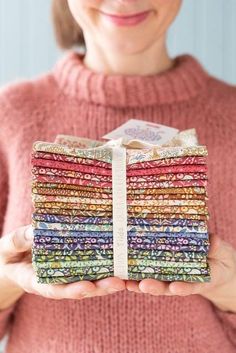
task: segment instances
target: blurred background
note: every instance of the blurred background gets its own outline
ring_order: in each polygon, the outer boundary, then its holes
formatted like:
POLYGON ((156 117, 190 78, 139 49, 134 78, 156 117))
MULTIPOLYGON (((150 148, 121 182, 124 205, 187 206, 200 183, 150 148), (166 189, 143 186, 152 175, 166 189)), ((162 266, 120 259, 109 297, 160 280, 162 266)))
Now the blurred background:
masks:
MULTIPOLYGON (((62 53, 56 46, 51 25, 50 0, 0 0, 0 86, 22 79, 33 78, 51 69, 57 59, 62 53)), ((236 84, 236 0, 184 0, 182 11, 173 25, 169 34, 169 49, 172 57, 182 53, 189 53, 197 57, 203 64, 210 73, 232 84, 236 84)), ((0 353, 3 349, 3 343, 0 342, 0 353)))
MULTIPOLYGON (((62 53, 56 48, 51 25, 50 10, 51 0, 0 0, 0 86, 19 79, 32 78, 50 69, 54 64, 57 59, 62 53)), ((169 34, 169 49, 172 56, 182 53, 190 53, 196 56, 204 65, 210 73, 230 83, 236 84, 236 42, 235 38, 236 30, 236 0, 184 0, 182 11, 173 26, 169 34)))

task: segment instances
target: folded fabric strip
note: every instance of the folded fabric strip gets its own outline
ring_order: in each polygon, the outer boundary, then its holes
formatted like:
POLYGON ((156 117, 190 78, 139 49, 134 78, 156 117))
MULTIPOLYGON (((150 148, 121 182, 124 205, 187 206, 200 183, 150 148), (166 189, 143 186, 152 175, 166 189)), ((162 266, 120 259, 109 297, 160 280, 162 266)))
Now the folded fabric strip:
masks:
MULTIPOLYGON (((111 225, 82 224, 77 223, 75 224, 51 223, 33 221, 32 224, 35 228, 34 233, 39 230, 43 232, 48 230, 54 231, 58 231, 62 237, 65 234, 69 234, 68 231, 75 231, 79 232, 83 231, 94 232, 101 232, 108 231, 112 232, 113 228, 111 225)), ((191 233, 207 233, 207 226, 180 226, 176 225, 174 226, 156 225, 142 224, 138 225, 127 225, 128 234, 135 232, 141 236, 145 232, 157 232, 162 233, 160 232, 175 233, 184 233, 182 234, 191 233)))
MULTIPOLYGON (((176 252, 161 250, 155 251, 157 250, 142 250, 128 249, 129 257, 133 259, 141 256, 141 258, 149 258, 153 259, 163 257, 171 259, 184 258, 193 261, 194 259, 202 261, 206 261, 205 253, 197 252, 176 252)), ((113 250, 108 249, 104 250, 100 249, 96 250, 92 249, 80 250, 72 251, 74 250, 57 250, 37 249, 33 249, 33 256, 59 256, 57 257, 66 256, 77 256, 81 258, 86 257, 103 256, 101 257, 113 256, 113 250)))
POLYGON ((132 170, 136 170, 143 169, 160 167, 165 166, 171 166, 178 165, 176 166, 189 165, 202 165, 206 164, 206 157, 192 156, 188 156, 186 157, 174 157, 163 159, 148 161, 142 162, 138 162, 134 164, 128 165, 127 168, 128 171, 132 170))
POLYGON ((171 218, 162 218, 157 216, 157 218, 152 218, 154 219, 148 218, 135 218, 129 217, 128 222, 129 225, 141 225, 145 227, 146 230, 147 228, 146 227, 151 226, 173 226, 190 227, 194 227, 195 231, 197 232, 198 227, 199 228, 201 232, 202 227, 207 227, 207 222, 205 221, 189 219, 171 218))
POLYGON ((113 249, 113 244, 70 244, 44 244, 34 243, 33 248, 33 249, 37 249, 56 250, 77 250, 96 249, 113 249))
POLYGON ((137 177, 142 176, 140 177, 151 175, 162 175, 177 174, 206 173, 207 171, 207 166, 205 165, 176 165, 172 166, 160 166, 152 168, 144 167, 146 168, 135 170, 128 170, 127 173, 128 181, 130 177, 137 177))
POLYGON ((112 195, 112 188, 107 188, 95 187, 87 185, 88 186, 82 185, 75 185, 67 183, 63 184, 64 183, 51 183, 35 181, 33 179, 32 186, 34 188, 40 188, 59 189, 72 190, 81 191, 90 192, 107 193, 112 195))
MULTIPOLYGON (((209 250, 209 246, 186 245, 180 245, 160 244, 142 244, 133 243, 129 244, 129 247, 133 249, 148 249, 176 251, 188 251, 192 252, 193 251, 199 252, 203 252, 207 254, 209 250)), ((106 245, 102 245, 104 249, 106 248, 110 248, 110 244, 104 244, 106 245)))
POLYGON ((152 194, 154 195, 142 194, 137 195, 133 194, 134 195, 130 194, 127 197, 127 202, 138 201, 148 201, 165 200, 198 200, 207 201, 208 199, 208 197, 206 195, 202 194, 203 195, 189 194, 152 194))
MULTIPOLYGON (((41 269, 37 268, 36 273, 37 271, 38 276, 43 277, 53 276, 58 277, 82 275, 86 274, 103 273, 113 273, 113 266, 101 267, 103 266, 93 266, 95 267, 79 268, 70 268, 48 269, 41 269)), ((145 273, 162 274, 166 275, 170 274, 179 275, 189 274, 196 275, 209 275, 209 270, 200 268, 199 269, 185 268, 166 268, 154 267, 153 269, 149 267, 139 266, 129 266, 129 273, 145 273)))
MULTIPOLYGON (((102 255, 104 254, 92 255, 85 255, 81 256, 75 255, 55 255, 54 253, 51 255, 33 255, 33 259, 34 263, 59 262, 76 262, 81 261, 96 260, 109 259, 113 261, 113 254, 108 255, 110 254, 102 255)), ((154 254, 155 255, 146 255, 146 256, 138 254, 132 256, 132 260, 135 259, 139 260, 143 259, 147 260, 168 261, 174 262, 176 263, 181 262, 187 263, 191 262, 196 263, 207 263, 205 256, 201 258, 195 258, 191 259, 188 257, 183 254, 185 253, 181 253, 181 257, 172 256, 174 257, 162 256, 158 257, 154 254)))
POLYGON ((205 221, 209 219, 208 214, 204 215, 195 214, 187 213, 189 214, 177 213, 156 213, 138 212, 140 213, 134 212, 130 212, 129 215, 134 218, 154 219, 165 219, 172 218, 179 219, 196 220, 205 221))
POLYGON ((132 273, 143 273, 164 274, 185 275, 183 274, 202 275, 209 275, 209 269, 207 268, 196 268, 198 269, 192 268, 163 268, 159 267, 141 266, 130 266, 129 268, 129 272, 132 273))
POLYGON ((98 273, 94 273, 90 275, 89 274, 85 275, 85 274, 82 275, 62 277, 49 277, 51 276, 45 277, 41 277, 38 275, 37 274, 37 279, 38 283, 45 284, 63 284, 86 280, 91 281, 107 278, 115 275, 112 272, 110 273, 104 273, 100 274, 98 273))
POLYGON ((110 169, 112 168, 111 163, 109 163, 94 159, 82 158, 77 157, 73 156, 68 156, 64 154, 56 153, 50 153, 36 151, 32 153, 32 160, 37 159, 48 160, 65 162, 83 164, 91 166, 104 168, 106 169, 110 169))
POLYGON ((127 189, 135 189, 140 188, 142 189, 158 188, 183 187, 206 187, 207 185, 207 180, 202 180, 198 179, 200 180, 182 180, 184 181, 179 180, 158 182, 141 182, 131 183, 131 182, 127 185, 127 189))
MULTIPOLYGON (((138 244, 136 243, 132 244, 132 243, 128 245, 132 249, 143 249, 143 250, 147 249, 158 250, 181 251, 188 251, 192 252, 192 251, 208 253, 209 247, 209 246, 186 245, 154 244, 138 244)), ((113 249, 113 244, 103 244, 105 243, 97 244, 92 243, 84 244, 51 244, 43 243, 45 244, 34 243, 33 248, 34 249, 58 250, 75 250, 98 249, 113 249)))
POLYGON ((93 224, 103 224, 110 225, 113 223, 112 218, 108 218, 90 217, 67 216, 59 215, 45 214, 41 214, 33 213, 32 218, 32 222, 34 227, 37 227, 37 223, 34 223, 34 221, 41 221, 46 223, 45 227, 47 227, 47 223, 63 223, 66 228, 66 224, 74 224, 74 223, 90 225, 93 224))
POLYGON ((112 255, 113 257, 113 250, 107 249, 106 250, 102 249, 91 249, 72 251, 74 250, 55 250, 41 249, 37 249, 33 248, 32 251, 33 255, 50 255, 57 256, 55 255, 62 256, 68 256, 72 255, 81 256, 91 256, 102 255, 106 256, 107 255, 112 255))
MULTIPOLYGON (((32 166, 35 167, 40 167, 35 169, 36 170, 52 170, 63 171, 61 170, 70 171, 76 171, 81 172, 81 173, 90 175, 91 174, 107 176, 112 176, 112 172, 111 169, 105 168, 104 169, 104 164, 102 167, 92 166, 93 165, 87 163, 86 159, 83 164, 76 163, 62 162, 53 160, 41 159, 34 159, 33 157, 32 162, 32 166)), ((34 170, 34 168, 31 169, 34 170)))
POLYGON ((160 147, 154 146, 153 148, 142 150, 137 150, 127 149, 127 163, 128 165, 141 162, 152 161, 162 159, 178 157, 197 156, 207 156, 207 150, 205 146, 196 146, 184 147, 180 146, 174 147, 160 147))
MULTIPOLYGON (((32 195, 32 199, 35 203, 40 202, 55 202, 70 203, 99 205, 103 204, 106 205, 112 205, 112 199, 96 199, 88 198, 74 197, 56 196, 36 195, 32 195)), ((173 200, 169 199, 167 200, 128 200, 127 203, 130 206, 195 206, 199 205, 202 206, 206 206, 206 202, 202 200, 179 200, 175 199, 173 200)))
MULTIPOLYGON (((178 172, 174 173, 162 174, 163 173, 151 174, 143 173, 143 176, 127 176, 127 183, 138 182, 152 181, 154 182, 163 181, 186 180, 199 180, 197 179, 203 180, 208 178, 204 172, 188 172, 190 173, 178 172)), ((32 174, 36 176, 56 176, 66 178, 71 178, 89 180, 97 182, 101 181, 111 183, 112 181, 112 177, 106 175, 92 174, 64 170, 39 167, 33 167, 32 170, 32 174)))
POLYGON ((109 273, 109 274, 113 272, 113 266, 107 267, 97 266, 93 266, 95 267, 90 267, 79 269, 81 268, 73 268, 47 269, 38 269, 40 268, 35 269, 38 276, 42 278, 43 277, 48 277, 52 276, 61 277, 72 276, 81 275, 92 274, 90 275, 96 274, 103 273, 109 273))
POLYGON ((89 236, 91 237, 62 237, 58 236, 51 237, 53 236, 49 236, 35 235, 34 240, 35 244, 39 243, 39 244, 43 243, 50 244, 113 244, 113 239, 110 235, 110 237, 102 237, 104 238, 95 237, 89 236))
POLYGON ((100 181, 81 179, 79 179, 68 177, 53 175, 33 175, 32 177, 34 181, 40 182, 43 183, 49 183, 64 184, 68 184, 82 186, 93 187, 100 188, 100 192, 103 191, 103 188, 112 188, 112 183, 110 182, 100 181))
POLYGON ((92 148, 87 150, 79 149, 80 148, 67 147, 67 146, 54 143, 44 142, 35 142, 33 146, 34 153, 35 152, 42 152, 53 153, 68 156, 77 157, 85 159, 90 159, 104 162, 108 163, 112 163, 112 149, 110 148, 92 148))
POLYGON ((151 175, 135 176, 127 177, 127 183, 133 183, 152 182, 173 181, 182 181, 187 180, 185 181, 192 180, 202 180, 207 179, 207 175, 204 173, 199 173, 195 172, 197 173, 179 173, 173 174, 175 173, 163 174, 151 175))
POLYGON ((136 255, 137 257, 141 255, 145 258, 151 257, 165 257, 167 260, 169 257, 169 261, 172 259, 183 258, 188 259, 192 261, 195 259, 202 261, 206 261, 205 253, 197 252, 174 252, 162 250, 155 251, 153 250, 141 250, 129 249, 128 252, 130 257, 134 259, 136 255))
MULTIPOLYGON (((34 229, 35 242, 38 236, 42 236, 52 238, 59 238, 62 243, 68 241, 68 238, 77 238, 81 239, 86 238, 101 238, 99 237, 108 238, 113 238, 113 233, 110 231, 105 232, 99 231, 100 232, 90 231, 64 231, 52 230, 34 229)), ((200 233, 170 232, 128 232, 127 239, 131 239, 132 237, 136 237, 140 238, 145 239, 149 237, 156 238, 164 238, 164 237, 173 239, 173 242, 177 238, 181 238, 181 239, 185 238, 204 239, 208 239, 208 233, 200 233)))
POLYGON ((153 188, 143 189, 131 190, 133 189, 127 190, 127 194, 128 194, 134 195, 139 194, 153 195, 158 194, 202 194, 206 195, 207 194, 206 189, 205 187, 199 187, 192 186, 188 187, 176 187, 153 188))
MULTIPOLYGON (((128 245, 134 244, 147 244, 148 246, 151 244, 157 244, 186 245, 196 245, 200 246, 205 245, 209 245, 209 241, 203 238, 197 238, 178 236, 180 237, 159 237, 161 236, 156 237, 148 236, 144 237, 128 236, 128 245)), ((35 244, 39 243, 54 244, 113 244, 113 237, 105 237, 101 238, 97 237, 71 237, 49 236, 35 235, 34 240, 35 244)))
POLYGON ((103 217, 108 218, 112 217, 112 212, 108 212, 91 210, 86 210, 70 209, 50 208, 35 208, 35 212, 37 213, 44 214, 61 215, 72 216, 94 217, 103 217))
MULTIPOLYGON (((132 206, 128 205, 128 211, 132 212, 141 213, 139 212, 146 213, 156 213, 179 214, 177 213, 184 214, 192 214, 207 215, 208 213, 206 207, 198 206, 169 206, 171 207, 165 206, 161 207, 151 206, 141 207, 143 206, 132 206)), ((95 205, 64 202, 35 202, 35 207, 40 208, 45 208, 49 209, 51 208, 56 209, 56 208, 65 210, 68 209, 75 210, 77 209, 81 211, 87 210, 90 211, 101 211, 112 212, 112 205, 107 205, 103 204, 95 205)))
POLYGON ((64 178, 71 178, 89 180, 97 182, 103 181, 104 182, 110 182, 111 184, 112 178, 111 176, 83 173, 79 172, 71 171, 57 169, 53 169, 40 167, 35 167, 33 168, 32 169, 32 174, 35 176, 52 176, 50 177, 56 176, 64 178))
POLYGON ((71 190, 67 189, 49 188, 40 188, 34 187, 32 190, 32 196, 36 195, 55 196, 81 197, 89 198, 98 199, 104 200, 102 199, 108 199, 112 200, 112 193, 94 192, 92 190, 88 191, 71 190))
POLYGON ((53 196, 33 194, 32 196, 32 200, 36 203, 38 202, 42 203, 49 202, 56 202, 69 203, 84 204, 89 205, 87 204, 96 205, 103 205, 101 204, 108 205, 112 205, 112 199, 98 199, 81 197, 71 196, 53 196))
MULTIPOLYGON (((33 213, 32 218, 33 222, 33 226, 37 227, 37 223, 34 223, 33 221, 41 221, 46 223, 44 227, 47 229, 51 226, 47 223, 63 223, 65 228, 63 229, 67 229, 67 224, 72 224, 76 223, 80 224, 84 224, 84 223, 88 225, 93 224, 103 224, 112 225, 113 223, 112 218, 90 217, 69 216, 63 215, 45 214, 41 214, 33 213)), ((157 218, 153 219, 133 218, 131 216, 128 220, 128 225, 137 225, 146 227, 147 231, 149 226, 173 226, 190 227, 194 227, 196 233, 198 228, 203 232, 207 228, 207 224, 205 221, 201 221, 188 219, 161 219, 157 218), (204 230, 201 228, 204 227, 204 230)))
MULTIPOLYGON (((100 259, 102 260, 82 261, 72 261, 64 262, 60 261, 56 262, 51 262, 37 263, 37 268, 42 269, 51 269, 56 268, 54 269, 67 268, 83 268, 101 266, 113 266, 113 259, 100 259)), ((138 260, 128 259, 128 265, 131 266, 157 267, 168 268, 207 268, 208 266, 206 262, 204 263, 198 262, 200 263, 192 262, 185 263, 181 262, 176 262, 152 260, 136 259, 138 260)))

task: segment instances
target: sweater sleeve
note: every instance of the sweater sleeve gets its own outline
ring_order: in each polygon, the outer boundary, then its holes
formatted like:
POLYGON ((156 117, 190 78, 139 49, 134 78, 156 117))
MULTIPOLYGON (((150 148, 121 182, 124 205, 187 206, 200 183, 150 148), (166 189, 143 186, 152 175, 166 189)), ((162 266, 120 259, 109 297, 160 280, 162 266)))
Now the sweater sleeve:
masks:
MULTIPOLYGON (((7 169, 5 164, 3 161, 3 155, 0 151, 0 205, 0 234, 2 237, 2 234, 4 226, 4 218, 6 210, 7 204, 8 184, 7 179, 7 169)), ((0 339, 2 339, 6 333, 8 329, 11 317, 12 312, 14 307, 12 307, 6 310, 0 311, 0 339)))
POLYGON ((11 316, 12 312, 13 313, 15 306, 16 305, 14 305, 9 308, 1 311, 0 312, 0 340, 3 339, 3 338, 7 332, 9 327, 11 316))
POLYGON ((222 324, 224 330, 230 341, 235 347, 236 349, 236 313, 226 312, 216 309, 216 312, 222 324))
MULTIPOLYGON (((11 112, 9 108, 5 102, 4 95, 0 94, 0 125, 1 123, 0 130, 0 237, 3 236, 4 230, 4 223, 7 206, 8 198, 8 166, 5 143, 7 138, 5 134, 5 124, 8 117, 11 112)), ((2 339, 8 330, 11 319, 11 315, 15 306, 13 306, 5 310, 0 311, 0 339, 2 339)))

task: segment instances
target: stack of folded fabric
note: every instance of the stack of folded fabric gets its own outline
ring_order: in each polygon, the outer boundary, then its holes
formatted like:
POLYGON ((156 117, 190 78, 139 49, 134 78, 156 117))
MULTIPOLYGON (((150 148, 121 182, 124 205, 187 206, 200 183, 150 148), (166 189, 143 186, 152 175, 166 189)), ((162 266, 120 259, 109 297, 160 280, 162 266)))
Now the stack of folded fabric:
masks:
MULTIPOLYGON (((57 143, 35 142, 32 158, 32 171, 33 175, 32 192, 35 211, 33 215, 34 238, 33 253, 33 264, 40 283, 66 283, 82 280, 96 280, 114 275, 113 258, 112 183, 112 149, 106 145, 93 148, 78 148, 80 140, 76 139, 71 144, 71 138, 64 137, 63 141, 58 138, 57 143)), ((207 258, 209 243, 207 228, 208 213, 206 204, 207 198, 207 174, 206 159, 207 151, 204 146, 180 147, 148 147, 140 150, 127 147, 127 181, 128 239, 128 275, 130 279, 139 280, 145 278, 154 278, 159 280, 210 281, 210 274, 207 258)), ((92 147, 88 139, 83 146, 92 147)))

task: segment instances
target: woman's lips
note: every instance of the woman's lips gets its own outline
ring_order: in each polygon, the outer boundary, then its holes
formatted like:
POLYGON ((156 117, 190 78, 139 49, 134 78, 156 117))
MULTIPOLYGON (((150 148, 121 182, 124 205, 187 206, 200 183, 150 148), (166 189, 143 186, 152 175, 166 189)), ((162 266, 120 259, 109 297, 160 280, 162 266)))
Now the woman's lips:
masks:
POLYGON ((101 13, 109 20, 115 24, 119 26, 131 26, 139 24, 147 18, 151 11, 150 10, 144 12, 131 15, 124 15, 126 16, 121 15, 117 15, 109 14, 102 12, 101 13))

